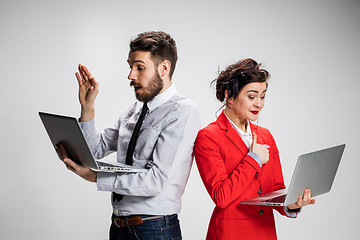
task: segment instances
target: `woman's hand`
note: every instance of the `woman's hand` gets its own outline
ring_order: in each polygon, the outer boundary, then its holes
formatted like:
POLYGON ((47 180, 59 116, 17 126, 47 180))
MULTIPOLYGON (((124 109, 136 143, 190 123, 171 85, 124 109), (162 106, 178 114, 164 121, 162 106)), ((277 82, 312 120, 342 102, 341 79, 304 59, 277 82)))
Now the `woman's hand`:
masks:
POLYGON ((290 209, 297 209, 308 205, 315 204, 315 199, 312 199, 311 196, 311 190, 309 189, 305 189, 303 195, 304 196, 299 196, 297 202, 293 204, 288 205, 287 208, 290 209))
POLYGON ((257 137, 256 133, 253 133, 253 140, 252 144, 249 149, 250 152, 254 152, 255 153, 261 158, 262 162, 262 164, 266 164, 269 160, 269 146, 267 145, 258 144, 257 141, 257 137))

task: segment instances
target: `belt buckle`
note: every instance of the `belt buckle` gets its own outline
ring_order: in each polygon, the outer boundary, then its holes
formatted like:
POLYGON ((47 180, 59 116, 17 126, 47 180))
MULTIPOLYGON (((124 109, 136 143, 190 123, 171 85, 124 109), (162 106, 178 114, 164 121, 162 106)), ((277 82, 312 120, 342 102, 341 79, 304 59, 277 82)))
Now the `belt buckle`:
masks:
POLYGON ((114 223, 118 228, 123 227, 125 226, 124 219, 119 218, 115 217, 113 220, 114 223))

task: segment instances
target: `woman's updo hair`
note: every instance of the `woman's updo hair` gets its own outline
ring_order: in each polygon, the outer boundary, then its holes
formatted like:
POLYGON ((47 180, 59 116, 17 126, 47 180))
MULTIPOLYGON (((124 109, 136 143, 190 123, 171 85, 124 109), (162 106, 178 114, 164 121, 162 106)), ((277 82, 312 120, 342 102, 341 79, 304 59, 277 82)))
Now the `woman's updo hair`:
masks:
POLYGON ((266 82, 270 76, 269 72, 263 69, 260 69, 261 64, 259 64, 252 59, 248 58, 247 59, 241 60, 236 63, 229 66, 224 70, 220 72, 218 78, 212 81, 212 84, 216 83, 216 95, 217 99, 223 102, 225 98, 225 91, 228 91, 228 96, 229 98, 233 97, 236 98, 243 87, 248 84, 254 82, 266 82))

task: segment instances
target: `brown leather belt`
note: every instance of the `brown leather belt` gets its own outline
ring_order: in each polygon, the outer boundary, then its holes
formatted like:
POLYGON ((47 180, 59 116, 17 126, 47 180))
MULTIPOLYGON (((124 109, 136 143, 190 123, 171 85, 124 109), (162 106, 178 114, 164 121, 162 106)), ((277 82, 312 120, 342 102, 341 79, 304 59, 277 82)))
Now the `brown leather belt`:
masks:
POLYGON ((126 225, 126 218, 129 226, 134 226, 142 224, 145 221, 150 220, 163 218, 165 216, 160 216, 161 215, 157 216, 142 217, 138 216, 128 217, 118 217, 114 216, 113 219, 114 224, 118 227, 125 227, 126 225))

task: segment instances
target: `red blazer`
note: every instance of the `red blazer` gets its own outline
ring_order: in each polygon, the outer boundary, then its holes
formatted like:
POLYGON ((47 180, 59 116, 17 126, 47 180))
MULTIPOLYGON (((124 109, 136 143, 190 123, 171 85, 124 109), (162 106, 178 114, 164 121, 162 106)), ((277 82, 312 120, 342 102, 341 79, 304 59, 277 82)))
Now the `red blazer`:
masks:
POLYGON ((231 125, 224 113, 222 112, 218 119, 203 129, 199 132, 195 144, 195 156, 198 169, 205 186, 216 206, 213 212, 209 225, 207 236, 207 240, 215 240, 263 239, 276 239, 276 232, 273 213, 273 209, 279 211, 281 215, 286 215, 282 207, 270 207, 240 204, 241 200, 249 199, 279 189, 285 188, 279 156, 279 153, 274 140, 270 132, 266 129, 250 123, 251 131, 257 133, 257 142, 260 144, 266 144, 270 146, 269 150, 270 160, 262 167, 251 157, 247 154, 249 150, 239 135, 231 125))

